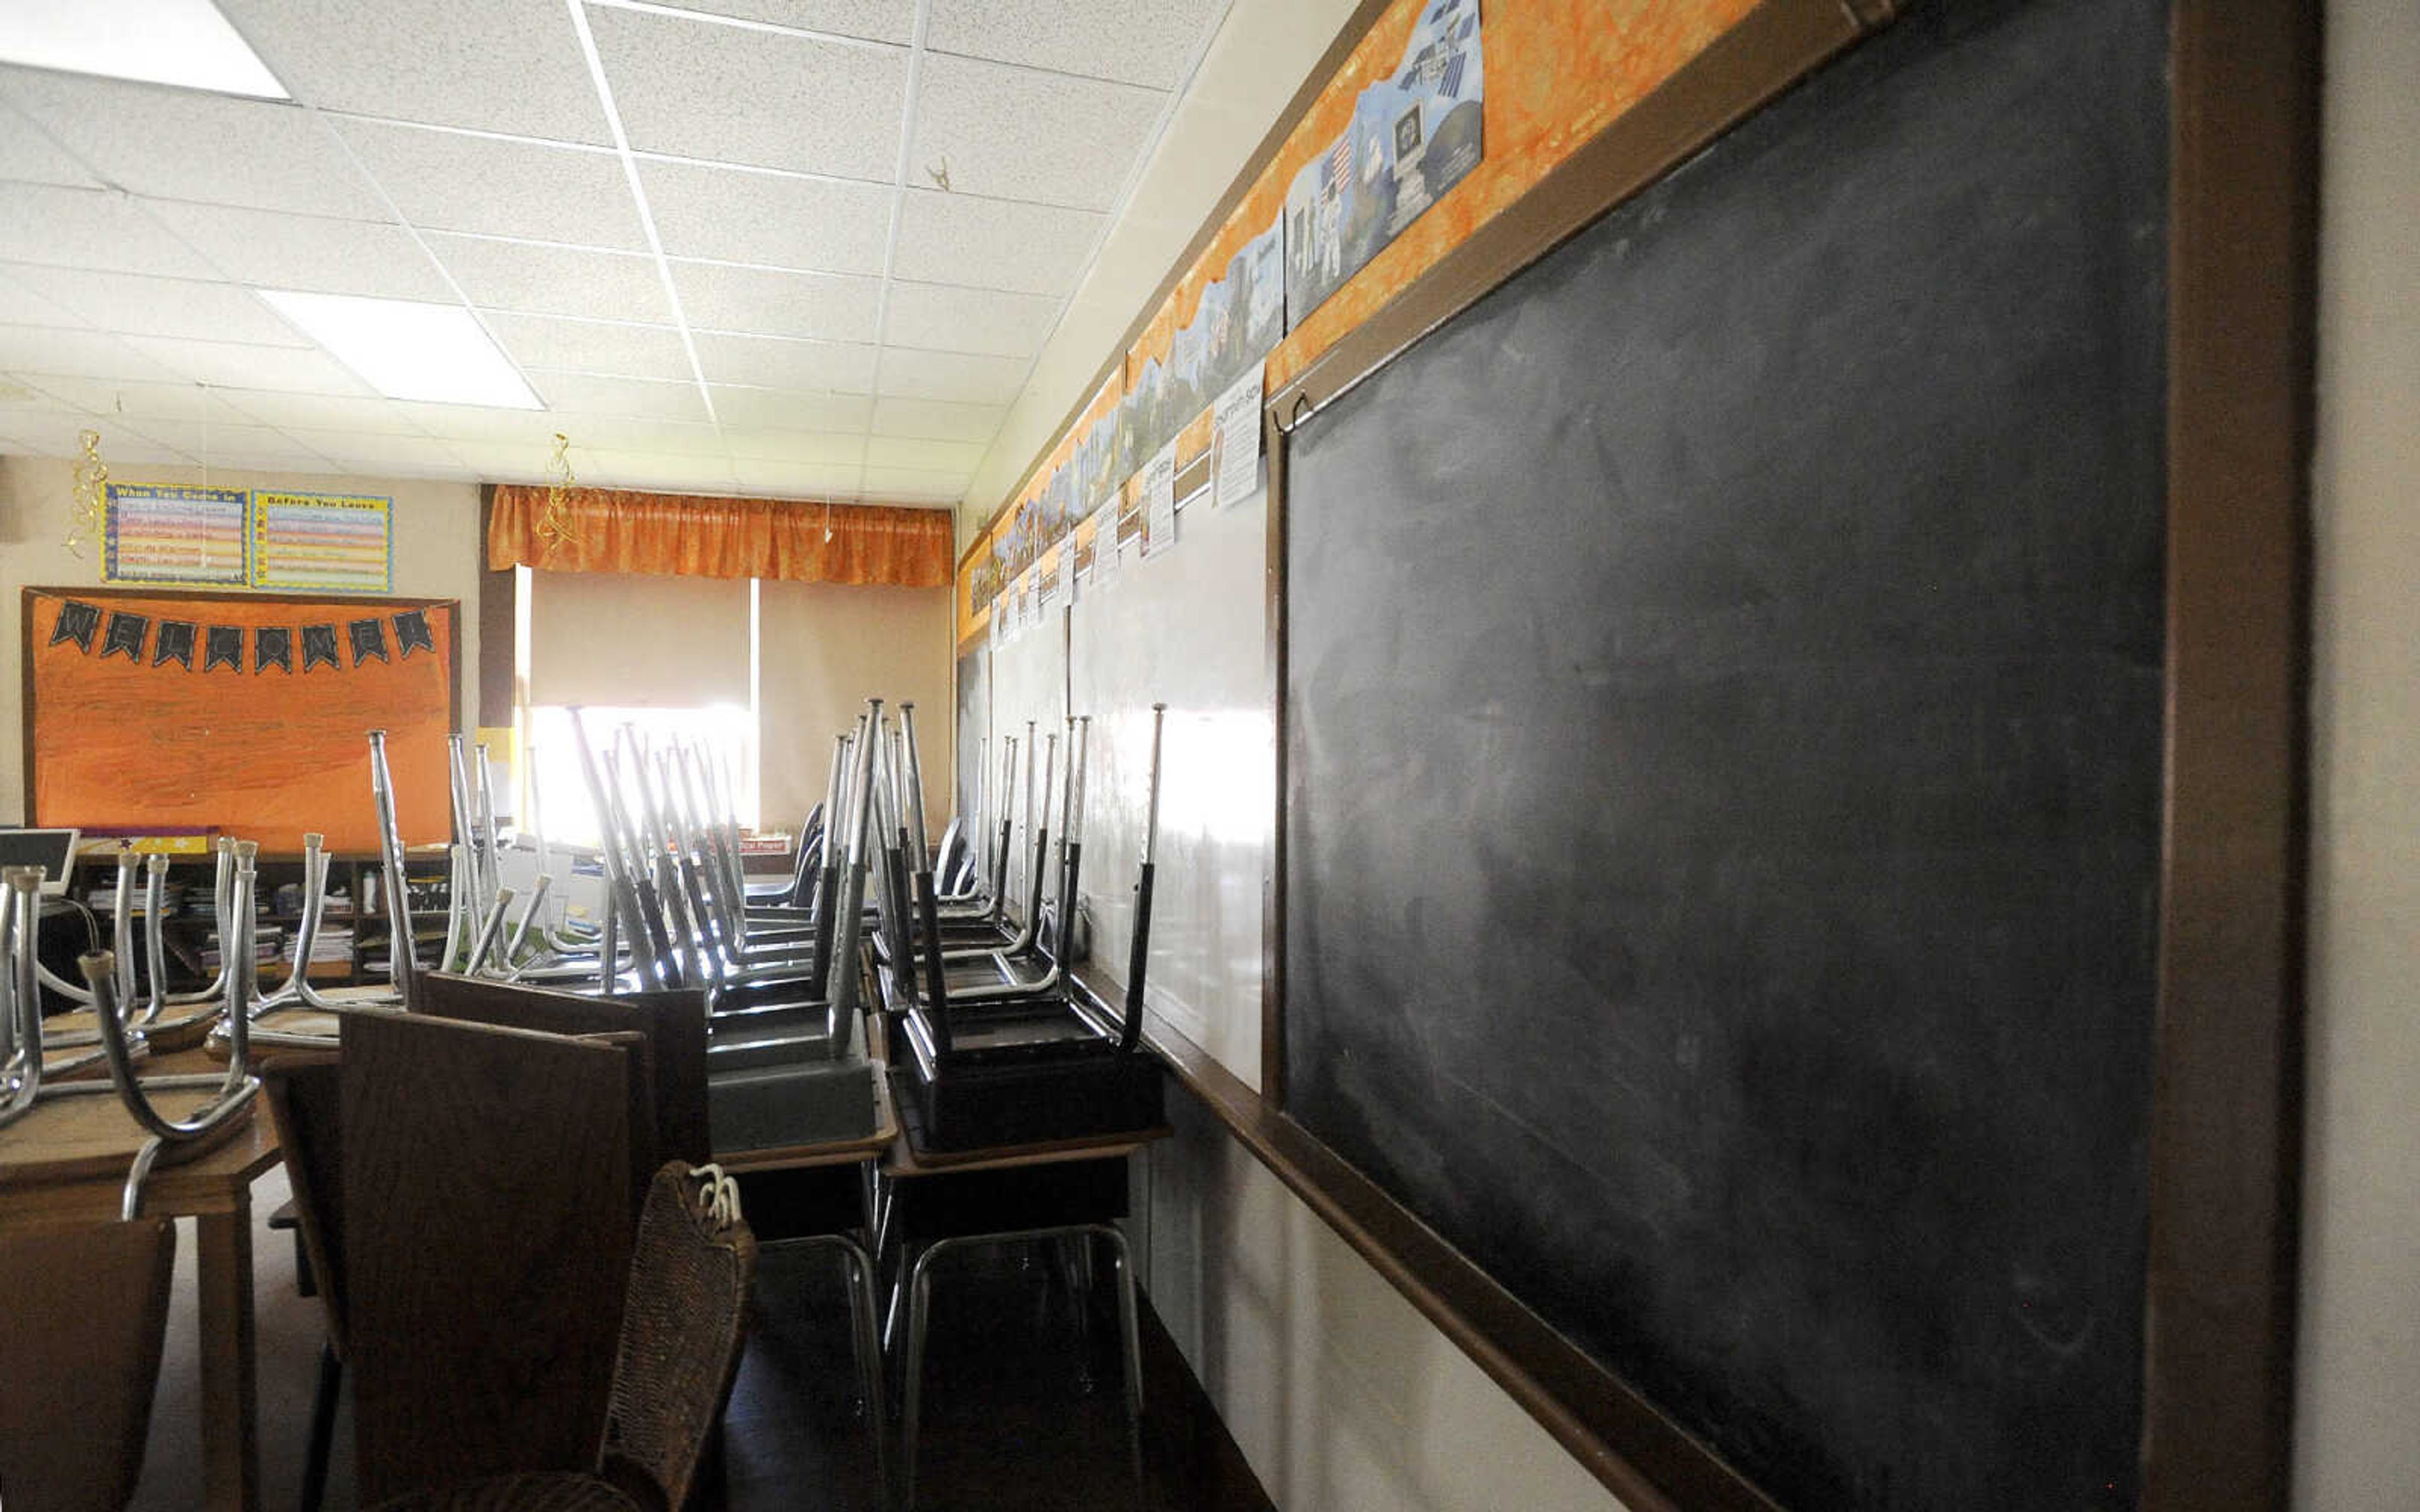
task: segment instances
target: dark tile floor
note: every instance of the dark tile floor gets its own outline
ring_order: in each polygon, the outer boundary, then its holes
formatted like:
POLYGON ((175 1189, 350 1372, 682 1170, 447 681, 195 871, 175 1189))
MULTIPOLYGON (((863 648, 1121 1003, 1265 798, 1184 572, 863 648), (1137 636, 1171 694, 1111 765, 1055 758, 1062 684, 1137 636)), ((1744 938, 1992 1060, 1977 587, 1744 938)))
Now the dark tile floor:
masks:
MULTIPOLYGON (((925 1380, 918 1506, 1010 1512, 1141 1508, 1154 1512, 1256 1512, 1270 1505, 1145 1301, 1142 1326, 1145 1392, 1140 1486, 1131 1469, 1114 1304, 1105 1264, 1081 1320, 1064 1272, 1039 1250, 961 1257, 937 1274, 925 1380)), ((859 1406, 841 1272, 830 1252, 769 1245, 761 1258, 755 1317, 727 1416, 722 1465, 697 1498, 700 1507, 868 1512, 880 1507, 873 1450, 859 1406)), ((287 1196, 282 1177, 274 1172, 256 1187, 256 1289, 264 1505, 276 1510, 296 1505, 319 1336, 318 1304, 297 1296, 292 1242, 265 1221, 287 1196)), ((192 1233, 185 1224, 163 1374, 142 1479, 132 1506, 142 1512, 179 1512, 199 1504, 192 1233)), ((334 1512, 353 1508, 349 1396, 340 1417, 325 1507, 334 1512)))

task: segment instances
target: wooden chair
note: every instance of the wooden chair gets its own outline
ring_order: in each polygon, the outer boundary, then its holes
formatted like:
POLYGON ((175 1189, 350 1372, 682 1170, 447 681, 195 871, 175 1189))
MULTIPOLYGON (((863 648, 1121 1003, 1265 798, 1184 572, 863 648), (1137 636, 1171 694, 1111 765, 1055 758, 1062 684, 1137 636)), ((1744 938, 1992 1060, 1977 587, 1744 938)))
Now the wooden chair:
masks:
POLYGON ((141 1466, 163 1345, 175 1251, 175 1228, 168 1219, 155 1219, 50 1231, 0 1234, 0 1293, 8 1320, 0 1328, 0 1501, 12 1512, 119 1512, 132 1496, 141 1466))
POLYGON ((738 1213, 729 1184, 710 1170, 703 1182, 688 1165, 675 1160, 662 1166, 653 1179, 632 1257, 612 1384, 611 1408, 590 1469, 583 1472, 508 1473, 415 1493, 382 1504, 384 1512, 579 1512, 584 1509, 680 1509, 688 1499, 700 1457, 736 1375, 755 1264, 755 1242, 738 1213))
POLYGON ((411 1014, 347 1017, 339 1072, 348 1362, 354 1378, 358 1487, 363 1503, 503 1472, 587 1470, 607 1411, 631 1245, 632 1055, 617 1045, 411 1014))
POLYGON ((340 1055, 333 1050, 283 1052, 262 1065, 261 1079, 290 1184, 299 1247, 306 1266, 310 1290, 321 1302, 325 1323, 300 1503, 302 1512, 315 1512, 323 1501, 335 1414, 347 1351, 347 1299, 340 1107, 340 1055))

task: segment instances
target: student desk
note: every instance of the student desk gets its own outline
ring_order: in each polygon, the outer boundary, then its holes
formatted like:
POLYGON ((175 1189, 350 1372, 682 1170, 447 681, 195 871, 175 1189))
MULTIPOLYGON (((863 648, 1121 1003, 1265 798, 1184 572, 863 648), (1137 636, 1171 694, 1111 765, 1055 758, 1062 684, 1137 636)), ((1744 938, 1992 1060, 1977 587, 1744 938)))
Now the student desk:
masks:
MULTIPOLYGON (((255 1508, 259 1501, 251 1203, 252 1182, 280 1160, 266 1107, 256 1099, 251 1116, 221 1143, 189 1161, 155 1167, 143 1189, 143 1211, 147 1215, 194 1218, 198 1257, 198 1319, 205 1503, 214 1512, 255 1508)), ((85 1119, 52 1120, 45 1107, 0 1132, 0 1227, 34 1230, 117 1221, 128 1161, 94 1174, 51 1179, 24 1175, 28 1166, 55 1164, 63 1137, 88 1137, 121 1144, 134 1138, 134 1125, 114 1095, 95 1094, 85 1119)), ((200 1051, 154 1057, 141 1067, 145 1075, 222 1072, 224 1064, 200 1051)))

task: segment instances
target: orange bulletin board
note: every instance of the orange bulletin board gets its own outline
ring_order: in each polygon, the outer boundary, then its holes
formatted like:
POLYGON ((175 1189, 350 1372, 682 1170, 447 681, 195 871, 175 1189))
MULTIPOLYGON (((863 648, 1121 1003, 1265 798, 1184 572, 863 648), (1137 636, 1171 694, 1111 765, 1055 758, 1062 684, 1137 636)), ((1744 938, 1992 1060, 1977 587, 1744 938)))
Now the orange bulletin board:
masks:
POLYGON ((321 831, 336 852, 370 852, 379 844, 365 732, 385 728, 400 831, 407 845, 445 841, 451 830, 446 737, 458 717, 458 601, 27 588, 23 594, 26 809, 30 824, 117 829, 212 827, 277 854, 299 852, 304 831, 321 831))

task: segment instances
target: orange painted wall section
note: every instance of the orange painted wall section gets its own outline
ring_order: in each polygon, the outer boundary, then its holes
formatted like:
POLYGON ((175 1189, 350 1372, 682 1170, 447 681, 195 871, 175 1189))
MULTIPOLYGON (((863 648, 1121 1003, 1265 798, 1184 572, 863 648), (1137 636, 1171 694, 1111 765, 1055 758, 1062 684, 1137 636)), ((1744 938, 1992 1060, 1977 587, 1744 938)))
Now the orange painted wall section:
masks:
MULTIPOLYGON (((1646 98, 1754 9, 1757 0, 1485 0, 1481 13, 1485 74, 1482 161, 1307 316, 1288 311, 1289 330, 1265 361, 1265 381, 1271 392, 1281 386, 1517 199, 1578 148, 1646 98)), ((1399 0, 1379 17, 1151 320, 1126 356, 1121 377, 1129 382, 1148 360, 1167 360, 1174 332, 1192 321, 1206 285, 1222 275, 1235 252, 1280 215, 1295 175, 1322 153, 1347 126, 1363 85, 1396 66, 1426 0, 1399 0)), ((985 618, 973 612, 969 570, 1014 519, 1013 508, 992 522, 961 560, 958 585, 960 640, 982 633, 985 618)), ((1041 486, 1092 418, 1089 409, 1036 463, 1014 498, 1022 501, 1041 486)), ((1208 426, 1197 419, 1178 441, 1180 465, 1207 449, 1208 426)))
POLYGON ((322 831, 334 851, 368 852, 379 844, 365 733, 384 727, 405 843, 442 842, 451 833, 445 738, 452 726, 458 605, 450 601, 89 595, 32 591, 28 639, 31 823, 82 827, 210 826, 277 855, 300 852, 305 831, 322 831), (62 608, 72 596, 112 611, 245 628, 245 660, 241 671, 150 665, 149 643, 141 663, 49 641, 62 608), (297 627, 308 624, 339 626, 340 665, 291 672, 252 670, 253 631, 261 626, 297 627), (342 626, 373 614, 386 620, 387 660, 354 663, 342 626), (392 630, 394 613, 424 609, 435 648, 403 656, 392 630))

